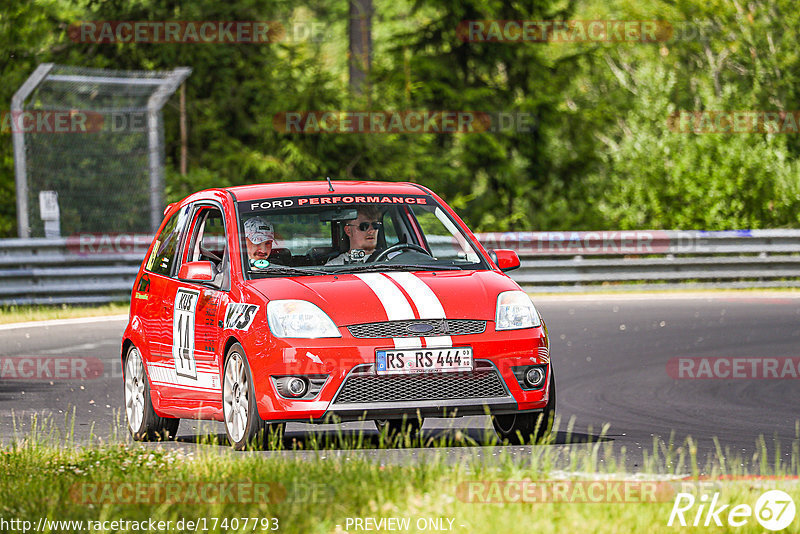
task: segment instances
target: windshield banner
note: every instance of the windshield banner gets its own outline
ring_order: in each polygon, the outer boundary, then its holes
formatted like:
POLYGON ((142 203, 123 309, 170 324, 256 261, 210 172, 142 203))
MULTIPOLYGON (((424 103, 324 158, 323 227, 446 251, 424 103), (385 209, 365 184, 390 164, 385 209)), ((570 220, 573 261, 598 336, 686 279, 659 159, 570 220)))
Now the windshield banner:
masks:
POLYGON ((249 212, 295 208, 299 208, 322 205, 327 205, 331 206, 340 205, 385 204, 428 205, 435 204, 429 195, 402 195, 390 194, 376 195, 371 195, 318 195, 274 198, 250 201, 243 201, 239 203, 240 211, 245 213, 249 212))

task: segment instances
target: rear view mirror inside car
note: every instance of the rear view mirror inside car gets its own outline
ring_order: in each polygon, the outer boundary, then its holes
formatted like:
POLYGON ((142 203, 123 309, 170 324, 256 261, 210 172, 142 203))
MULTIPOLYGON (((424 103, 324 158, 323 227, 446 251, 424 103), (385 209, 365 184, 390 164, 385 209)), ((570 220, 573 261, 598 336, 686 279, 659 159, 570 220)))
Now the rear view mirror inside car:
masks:
POLYGON ((356 219, 358 215, 356 208, 333 208, 335 209, 326 210, 319 213, 319 217, 320 221, 346 221, 356 219))

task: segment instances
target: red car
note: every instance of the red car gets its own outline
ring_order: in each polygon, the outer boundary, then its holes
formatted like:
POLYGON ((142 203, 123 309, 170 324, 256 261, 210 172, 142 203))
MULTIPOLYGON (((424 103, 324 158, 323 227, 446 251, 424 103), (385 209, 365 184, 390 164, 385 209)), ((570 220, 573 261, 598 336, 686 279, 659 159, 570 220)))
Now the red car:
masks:
POLYGON ((246 448, 272 426, 280 430, 285 422, 313 422, 370 419, 394 433, 403 421, 416 432, 424 418, 490 414, 499 435, 515 443, 540 438, 550 431, 555 410, 555 386, 546 327, 528 295, 505 273, 521 264, 515 252, 507 250, 486 251, 451 208, 429 189, 412 183, 347 182, 331 181, 252 185, 200 191, 169 207, 133 286, 129 321, 121 345, 128 427, 135 440, 174 436, 181 418, 223 421, 230 441, 236 449, 246 448))

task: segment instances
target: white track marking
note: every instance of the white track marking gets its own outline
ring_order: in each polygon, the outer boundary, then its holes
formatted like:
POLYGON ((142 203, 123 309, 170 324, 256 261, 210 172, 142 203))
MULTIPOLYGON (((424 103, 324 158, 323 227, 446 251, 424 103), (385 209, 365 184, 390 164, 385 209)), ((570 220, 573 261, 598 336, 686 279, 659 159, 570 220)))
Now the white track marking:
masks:
POLYGON ((105 341, 93 343, 88 343, 57 348, 38 351, 41 354, 46 354, 50 355, 55 354, 61 354, 76 351, 92 350, 102 346, 119 346, 119 342, 114 340, 109 340, 105 341))
POLYGON ((53 320, 12 323, 0 325, 0 331, 28 328, 86 324, 104 322, 127 320, 129 316, 126 314, 124 315, 116 315, 96 317, 78 318, 53 320))

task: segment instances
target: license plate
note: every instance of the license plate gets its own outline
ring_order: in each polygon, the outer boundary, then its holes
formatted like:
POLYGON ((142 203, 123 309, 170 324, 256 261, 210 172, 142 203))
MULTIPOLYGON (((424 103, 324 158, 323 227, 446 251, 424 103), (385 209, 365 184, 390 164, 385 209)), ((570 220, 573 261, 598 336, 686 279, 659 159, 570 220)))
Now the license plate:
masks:
POLYGON ((461 347, 459 348, 405 349, 401 350, 383 349, 376 351, 376 374, 399 374, 431 372, 435 373, 461 371, 471 371, 473 367, 472 347, 461 347))

